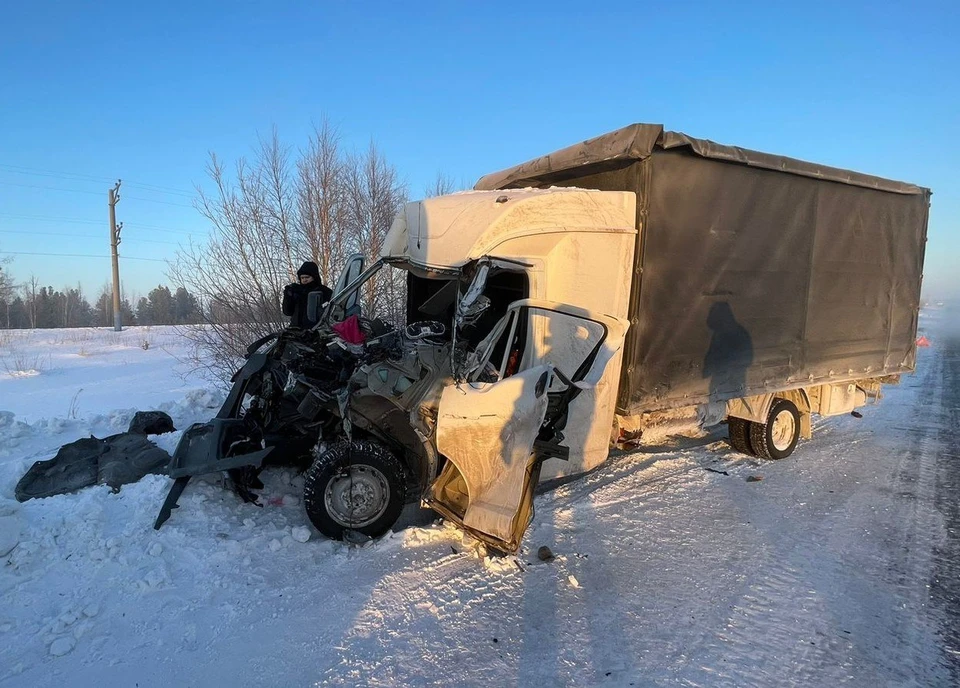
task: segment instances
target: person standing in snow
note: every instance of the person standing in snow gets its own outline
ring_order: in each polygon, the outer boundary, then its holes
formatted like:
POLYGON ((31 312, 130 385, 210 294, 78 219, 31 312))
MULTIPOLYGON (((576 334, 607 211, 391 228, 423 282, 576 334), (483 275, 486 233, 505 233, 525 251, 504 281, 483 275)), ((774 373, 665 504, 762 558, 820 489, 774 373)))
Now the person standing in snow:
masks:
POLYGON ((290 327, 305 329, 312 327, 316 323, 309 319, 307 310, 309 295, 313 292, 321 292, 320 303, 326 303, 332 296, 332 290, 322 283, 317 264, 311 261, 303 263, 297 272, 298 282, 289 284, 284 289, 282 303, 282 313, 291 318, 290 327))

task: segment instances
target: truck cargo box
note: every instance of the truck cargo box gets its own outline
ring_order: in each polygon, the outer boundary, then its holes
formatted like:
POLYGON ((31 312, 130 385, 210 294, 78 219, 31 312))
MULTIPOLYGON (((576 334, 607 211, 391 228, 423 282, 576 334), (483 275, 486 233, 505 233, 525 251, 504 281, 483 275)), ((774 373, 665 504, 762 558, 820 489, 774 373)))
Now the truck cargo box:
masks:
POLYGON ((480 179, 476 190, 565 186, 636 192, 638 239, 630 309, 631 329, 626 339, 617 411, 624 414, 725 400, 821 383, 897 374, 913 370, 930 191, 922 187, 696 139, 649 124, 635 124, 480 179))

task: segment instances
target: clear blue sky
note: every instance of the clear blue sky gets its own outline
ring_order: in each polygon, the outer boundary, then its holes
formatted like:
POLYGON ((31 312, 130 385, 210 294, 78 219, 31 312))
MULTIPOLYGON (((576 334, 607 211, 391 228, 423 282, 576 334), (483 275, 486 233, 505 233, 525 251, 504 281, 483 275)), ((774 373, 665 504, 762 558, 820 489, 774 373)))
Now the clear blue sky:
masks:
MULTIPOLYGON (((934 189, 925 274, 928 293, 960 290, 960 3, 775 3, 488 3, 195 2, 67 2, 5 3, 0 24, 0 251, 107 255, 106 193, 112 179, 123 177, 126 191, 117 216, 125 222, 121 273, 127 292, 144 292, 164 279, 165 264, 126 258, 166 259, 189 232, 202 237, 205 225, 185 196, 133 184, 188 191, 203 180, 209 150, 230 160, 249 153, 258 136, 276 125, 288 144, 302 143, 313 123, 326 116, 339 126, 346 145, 362 149, 373 138, 418 197, 440 171, 469 186, 481 175, 636 121, 654 122, 697 136, 917 183, 934 189)), ((11 272, 59 287, 79 282, 91 293, 109 277, 108 259, 15 255, 11 272)))

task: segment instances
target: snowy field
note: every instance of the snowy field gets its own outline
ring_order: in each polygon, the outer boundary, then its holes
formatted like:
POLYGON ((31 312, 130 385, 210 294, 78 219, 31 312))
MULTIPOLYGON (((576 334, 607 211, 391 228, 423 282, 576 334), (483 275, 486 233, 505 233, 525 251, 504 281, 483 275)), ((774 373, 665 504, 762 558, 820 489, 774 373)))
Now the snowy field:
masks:
MULTIPOLYGON (((246 505, 212 480, 191 482, 171 520, 158 532, 151 528, 170 481, 154 475, 113 495, 106 486, 18 505, 13 486, 34 460, 51 458, 60 445, 92 433, 100 437, 124 430, 135 409, 165 409, 180 429, 213 415, 222 395, 188 373, 189 346, 170 328, 0 332, 0 686, 309 686, 314 685, 625 686, 958 686, 960 677, 960 334, 945 311, 923 312, 920 326, 933 345, 919 351, 918 369, 859 420, 849 416, 818 421, 814 435, 789 460, 763 462, 735 453, 722 440, 724 432, 618 455, 589 477, 537 497, 535 518, 518 557, 480 559, 456 530, 439 523, 409 528, 363 546, 333 543, 312 532, 299 501, 301 478, 279 470, 267 472, 264 508, 246 505), (542 544, 554 550, 555 560, 541 563, 535 553, 542 544)), ((170 451, 179 433, 157 438, 170 451)))

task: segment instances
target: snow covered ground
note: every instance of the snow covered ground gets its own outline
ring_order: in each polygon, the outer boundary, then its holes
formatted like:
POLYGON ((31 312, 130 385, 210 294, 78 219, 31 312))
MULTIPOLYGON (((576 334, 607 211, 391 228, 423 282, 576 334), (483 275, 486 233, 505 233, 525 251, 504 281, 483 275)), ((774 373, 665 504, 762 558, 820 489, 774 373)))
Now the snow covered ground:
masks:
MULTIPOLYGON (((301 478, 285 471, 267 472, 264 508, 247 505, 212 481, 191 483, 170 521, 158 532, 151 528, 169 482, 154 475, 113 495, 104 487, 18 505, 13 499, 14 484, 34 460, 50 458, 60 445, 91 433, 102 436, 123 430, 135 409, 166 409, 180 429, 210 417, 222 396, 186 372, 190 349, 170 328, 0 333, 0 686, 596 685, 601 686, 955 686, 960 682, 960 335, 946 311, 922 313, 921 329, 933 343, 919 352, 918 370, 859 420, 849 417, 822 420, 790 460, 764 463, 735 453, 722 441, 723 432, 620 455, 586 478, 537 497, 535 519, 518 558, 480 559, 456 530, 439 523, 404 530, 363 546, 330 542, 312 531, 299 503, 301 478), (556 559, 541 563, 535 553, 542 544, 551 547, 556 559)), ((157 439, 172 451, 178 434, 157 439)))

